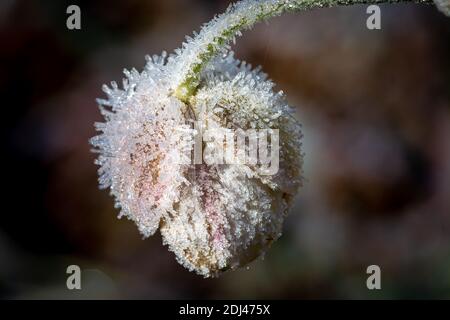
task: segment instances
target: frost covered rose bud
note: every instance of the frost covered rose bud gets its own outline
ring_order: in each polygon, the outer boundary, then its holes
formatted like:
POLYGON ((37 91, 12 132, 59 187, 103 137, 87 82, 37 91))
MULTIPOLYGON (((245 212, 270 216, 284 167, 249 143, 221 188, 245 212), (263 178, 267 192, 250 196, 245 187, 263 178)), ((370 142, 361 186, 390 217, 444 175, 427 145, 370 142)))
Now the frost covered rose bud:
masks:
MULTIPOLYGON (((99 135, 90 140, 99 155, 96 162, 99 166, 99 181, 102 188, 109 187, 121 215, 133 220, 145 237, 153 235, 159 227, 164 242, 183 266, 206 277, 219 275, 222 271, 242 266, 264 253, 280 235, 284 218, 301 183, 302 154, 301 149, 301 130, 282 94, 273 91, 273 85, 263 73, 235 59, 227 46, 241 30, 250 28, 254 23, 284 12, 338 4, 343 2, 309 0, 246 0, 230 6, 224 14, 216 17, 171 55, 147 57, 147 64, 142 72, 125 70, 126 77, 121 88, 114 82, 103 88, 108 98, 98 100, 105 122, 96 124, 99 135), (236 143, 244 141, 244 148, 233 150, 234 139, 202 141, 201 137, 208 136, 218 128, 240 132, 236 136, 236 143), (240 156, 248 154, 250 161, 209 161, 222 158, 207 151, 219 151, 221 146, 226 145, 224 157, 242 160, 240 156), (257 162, 250 154, 257 154, 259 160, 271 153, 270 170, 263 161, 257 162), (270 143, 264 144, 265 139, 261 132, 270 133, 270 143), (202 155, 199 160, 196 151, 200 149, 202 155), (251 141, 258 141, 256 150, 251 141), (191 125, 200 122, 200 128, 191 125)), ((363 0, 349 0, 347 4, 363 2, 363 0)), ((447 0, 436 0, 441 7, 447 0)))

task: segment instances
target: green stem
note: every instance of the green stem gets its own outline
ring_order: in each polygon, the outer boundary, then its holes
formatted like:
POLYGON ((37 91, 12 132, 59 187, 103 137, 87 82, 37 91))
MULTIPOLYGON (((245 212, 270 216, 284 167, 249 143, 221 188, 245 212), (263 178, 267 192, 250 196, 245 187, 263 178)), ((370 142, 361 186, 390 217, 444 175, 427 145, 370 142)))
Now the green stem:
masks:
POLYGON ((177 98, 186 103, 188 102, 191 96, 195 95, 198 86, 200 82, 200 74, 204 67, 233 39, 243 30, 249 29, 256 23, 287 12, 301 11, 310 9, 359 4, 397 3, 402 2, 425 3, 431 3, 431 0, 263 0, 259 1, 249 0, 244 0, 229 7, 226 12, 214 19, 202 29, 200 33, 189 43, 183 48, 178 59, 182 63, 187 65, 183 66, 180 78, 180 83, 174 93, 177 98))

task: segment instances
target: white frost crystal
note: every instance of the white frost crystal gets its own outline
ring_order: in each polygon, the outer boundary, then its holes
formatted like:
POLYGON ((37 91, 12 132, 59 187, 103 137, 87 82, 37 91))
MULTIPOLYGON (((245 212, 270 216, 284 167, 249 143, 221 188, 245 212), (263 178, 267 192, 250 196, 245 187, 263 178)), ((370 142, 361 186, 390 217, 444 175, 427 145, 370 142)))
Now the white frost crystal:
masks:
MULTIPOLYGON (((280 235, 284 218, 301 182, 302 155, 300 126, 285 101, 282 93, 273 91, 273 85, 259 69, 252 70, 250 66, 235 59, 226 44, 239 34, 239 28, 245 28, 257 21, 282 12, 280 5, 290 1, 246 1, 232 7, 223 15, 216 18, 172 55, 147 57, 147 64, 142 72, 124 70, 126 77, 121 88, 114 82, 103 88, 109 99, 97 99, 106 122, 96 124, 99 135, 90 140, 98 154, 100 188, 109 188, 121 215, 133 220, 145 237, 152 235, 159 228, 164 242, 176 255, 178 261, 187 268, 206 277, 216 276, 222 271, 242 266, 263 254, 280 235), (259 129, 277 130, 279 139, 278 170, 272 175, 263 174, 260 164, 249 162, 216 164, 191 162, 190 152, 197 137, 213 127, 219 127, 237 130, 259 129), (200 128, 193 126, 193 122, 202 124, 200 128), (246 25, 238 24, 246 20, 246 25)), ((204 149, 204 144, 200 141, 200 148, 204 149)))

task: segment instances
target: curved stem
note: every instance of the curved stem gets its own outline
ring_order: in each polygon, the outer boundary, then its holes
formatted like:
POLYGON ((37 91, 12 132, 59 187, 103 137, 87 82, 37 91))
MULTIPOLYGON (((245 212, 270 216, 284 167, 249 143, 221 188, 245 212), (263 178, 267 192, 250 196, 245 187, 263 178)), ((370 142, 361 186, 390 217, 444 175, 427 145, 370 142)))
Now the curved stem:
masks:
POLYGON ((396 3, 401 2, 430 3, 432 0, 244 0, 229 6, 226 12, 216 17, 211 21, 202 27, 202 30, 192 38, 188 38, 186 42, 173 60, 176 88, 174 94, 177 98, 184 102, 188 102, 190 97, 194 95, 199 84, 200 74, 207 63, 218 54, 225 49, 231 40, 240 35, 242 30, 249 29, 256 23, 287 12, 299 11, 309 9, 358 4, 396 3))

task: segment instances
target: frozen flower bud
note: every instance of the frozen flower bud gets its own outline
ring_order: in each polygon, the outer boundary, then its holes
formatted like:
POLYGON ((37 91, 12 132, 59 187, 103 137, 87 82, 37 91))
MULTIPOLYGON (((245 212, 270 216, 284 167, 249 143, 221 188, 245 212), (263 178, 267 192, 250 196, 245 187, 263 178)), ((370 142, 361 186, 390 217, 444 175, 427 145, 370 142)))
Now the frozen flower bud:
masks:
MULTIPOLYGON (((219 275, 222 271, 242 266, 263 254, 280 235, 284 218, 301 183, 302 153, 300 128, 282 94, 273 91, 273 83, 262 73, 235 59, 227 46, 242 30, 250 28, 257 22, 290 11, 343 4, 360 3, 364 0, 339 1, 293 0, 245 0, 230 6, 224 14, 217 16, 171 55, 147 57, 147 64, 142 72, 125 70, 126 77, 121 88, 114 82, 103 88, 108 98, 98 100, 105 122, 96 124, 99 135, 91 139, 94 151, 100 153, 96 161, 99 166, 100 187, 109 188, 121 215, 133 220, 145 237, 152 235, 159 228, 164 242, 183 266, 206 277, 219 275), (223 140, 219 132, 226 132, 223 140)), ((439 8, 448 13, 448 0, 435 0, 439 8)))
POLYGON ((225 270, 245 265, 266 251, 272 242, 280 236, 284 219, 292 199, 301 182, 301 173, 300 128, 282 94, 273 91, 273 83, 267 80, 264 74, 236 60, 231 53, 212 61, 201 74, 202 85, 188 107, 169 94, 170 88, 162 79, 168 70, 165 56, 149 59, 144 71, 140 74, 135 70, 126 73, 127 77, 121 90, 114 82, 111 88, 104 87, 109 100, 99 100, 106 122, 95 125, 101 133, 90 141, 100 153, 98 160, 101 186, 110 188, 122 215, 134 221, 144 236, 152 235, 159 227, 165 244, 176 254, 177 260, 187 268, 205 276, 214 276, 225 270), (195 136, 217 127, 239 130, 279 129, 279 144, 276 173, 271 175, 264 174, 259 163, 192 163, 188 153, 193 149, 195 136), (188 124, 191 119, 202 124, 200 132, 188 124))

